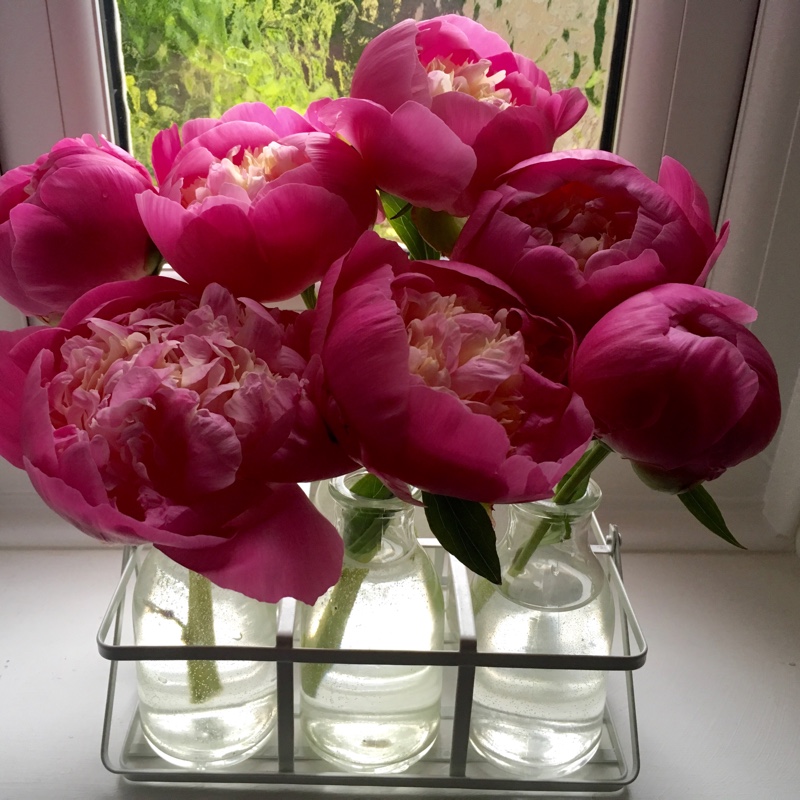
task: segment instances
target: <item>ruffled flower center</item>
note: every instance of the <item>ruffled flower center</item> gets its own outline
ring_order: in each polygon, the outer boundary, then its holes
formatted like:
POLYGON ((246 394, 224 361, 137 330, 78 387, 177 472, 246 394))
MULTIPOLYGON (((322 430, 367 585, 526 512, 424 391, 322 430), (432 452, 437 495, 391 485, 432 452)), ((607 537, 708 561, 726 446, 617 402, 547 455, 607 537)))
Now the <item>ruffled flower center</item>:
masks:
POLYGON ((407 330, 409 347, 409 369, 412 375, 427 386, 456 396, 475 413, 490 415, 503 425, 510 436, 522 422, 520 389, 522 382, 521 367, 529 362, 521 332, 511 330, 507 308, 493 313, 475 302, 461 298, 405 288, 399 300, 400 311, 407 330))
POLYGON ((583 271, 589 258, 595 253, 612 248, 616 243, 629 240, 636 225, 638 206, 634 199, 628 196, 615 196, 610 193, 602 195, 594 188, 578 182, 569 182, 554 190, 521 205, 512 211, 515 216, 530 226, 532 236, 539 244, 556 246, 574 258, 579 268, 583 271))
POLYGON ((452 56, 435 58, 427 65, 428 85, 433 96, 450 92, 458 92, 467 94, 478 100, 495 106, 502 110, 514 104, 510 88, 496 88, 506 77, 506 73, 503 69, 489 75, 492 65, 488 60, 482 59, 473 62, 467 61, 461 64, 454 63, 452 56))
POLYGON ((279 177, 289 170, 308 162, 308 158, 299 147, 273 142, 265 147, 243 150, 238 146, 232 149, 226 157, 211 165, 206 176, 199 177, 182 189, 182 200, 184 207, 197 203, 201 203, 209 197, 222 196, 238 197, 252 201, 265 185, 279 177))
MULTIPOLYGON (((216 491, 232 485, 243 459, 244 444, 252 435, 260 436, 287 413, 301 384, 297 374, 277 375, 248 345, 255 325, 271 323, 228 297, 230 302, 223 307, 183 300, 164 302, 110 320, 94 318, 88 321, 89 335, 69 337, 61 346, 62 368, 48 384, 50 419, 55 432, 55 451, 60 460, 78 457, 70 453, 90 453, 108 496, 125 513, 144 520, 176 506, 164 498, 216 491)), ((280 330, 275 322, 274 349, 281 351, 280 330)))

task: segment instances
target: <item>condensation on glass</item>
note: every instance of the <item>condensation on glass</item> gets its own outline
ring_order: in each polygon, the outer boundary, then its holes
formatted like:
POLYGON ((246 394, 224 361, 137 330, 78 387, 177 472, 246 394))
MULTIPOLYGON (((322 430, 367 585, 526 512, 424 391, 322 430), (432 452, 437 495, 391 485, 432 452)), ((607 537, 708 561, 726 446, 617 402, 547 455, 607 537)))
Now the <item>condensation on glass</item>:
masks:
POLYGON ((557 148, 599 147, 615 24, 619 0, 355 0, 205 0, 117 0, 122 30, 122 48, 134 154, 147 161, 151 139, 160 130, 194 117, 217 116, 239 101, 263 101, 271 106, 286 105, 302 112, 313 99, 346 95, 355 65, 364 45, 384 29, 405 18, 421 19, 451 13, 467 15, 504 37, 515 51, 533 59, 548 73, 554 89, 578 86, 589 99, 589 110, 580 123, 558 142, 557 148))

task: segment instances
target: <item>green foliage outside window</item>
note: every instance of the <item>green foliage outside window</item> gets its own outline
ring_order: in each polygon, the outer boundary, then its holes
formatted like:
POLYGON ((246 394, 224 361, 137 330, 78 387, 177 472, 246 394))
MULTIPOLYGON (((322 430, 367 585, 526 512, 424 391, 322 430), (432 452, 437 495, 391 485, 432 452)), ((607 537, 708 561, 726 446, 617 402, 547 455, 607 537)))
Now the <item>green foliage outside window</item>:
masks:
POLYGON ((162 129, 195 117, 217 117, 236 102, 261 101, 273 107, 283 105, 302 111, 315 99, 345 95, 356 63, 365 44, 379 32, 405 16, 412 16, 420 7, 431 15, 460 11, 464 0, 425 0, 413 3, 401 0, 189 0, 117 0, 123 29, 122 47, 131 120, 132 147, 136 156, 146 159, 153 136, 162 129))
POLYGON ((326 48, 340 3, 299 0, 284 4, 260 0, 118 0, 123 27, 123 53, 131 119, 133 148, 138 157, 146 157, 153 136, 161 129, 190 118, 220 115, 235 102, 260 100, 271 105, 282 104, 302 109, 314 99, 337 93, 334 85, 328 78, 323 64, 298 45, 310 41, 326 48))
MULTIPOLYGON (((556 87, 580 85, 592 101, 595 124, 600 112, 601 88, 609 47, 605 31, 610 30, 616 4, 611 0, 572 0, 558 4, 550 0, 490 0, 483 9, 475 0, 117 0, 122 26, 122 47, 131 121, 131 136, 134 155, 147 163, 151 140, 159 130, 195 117, 217 117, 233 104, 245 101, 262 101, 273 107, 284 105, 303 111, 315 98, 343 96, 348 90, 353 70, 365 44, 395 22, 408 17, 424 18, 449 13, 465 13, 504 36, 521 52, 540 61, 556 87), (568 7, 569 28, 551 6, 568 7), (583 37, 583 54, 576 51, 579 28, 583 37)), ((594 130, 588 127, 581 140, 591 140, 594 130)))

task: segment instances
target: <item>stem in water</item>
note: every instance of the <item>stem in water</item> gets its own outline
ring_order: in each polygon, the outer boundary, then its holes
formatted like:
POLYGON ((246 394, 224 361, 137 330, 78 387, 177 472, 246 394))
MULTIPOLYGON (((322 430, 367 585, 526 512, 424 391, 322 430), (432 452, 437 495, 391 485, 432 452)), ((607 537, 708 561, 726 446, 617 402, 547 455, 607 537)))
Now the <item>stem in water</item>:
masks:
MULTIPOLYGON (((185 645, 215 646, 212 588, 210 581, 201 575, 189 570, 188 620, 183 630, 182 638, 185 645)), ((206 660, 191 660, 187 662, 189 691, 191 702, 197 704, 205 702, 222 692, 222 685, 216 661, 206 660)))

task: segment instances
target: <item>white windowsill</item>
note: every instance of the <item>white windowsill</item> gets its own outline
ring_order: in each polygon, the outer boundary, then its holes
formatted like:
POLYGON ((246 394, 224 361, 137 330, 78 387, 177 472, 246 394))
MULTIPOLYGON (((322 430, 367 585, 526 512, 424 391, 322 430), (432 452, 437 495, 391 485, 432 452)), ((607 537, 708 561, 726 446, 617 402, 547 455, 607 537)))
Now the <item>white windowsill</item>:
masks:
MULTIPOLYGON (((649 644, 648 660, 635 677, 642 758, 642 774, 622 797, 642 800, 794 800, 800 780, 800 762, 797 758, 797 722, 800 712, 800 561, 778 554, 628 554, 624 560, 627 586, 649 644)), ((95 649, 94 635, 119 574, 119 552, 110 549, 60 550, 4 550, 0 556, 0 628, 3 632, 0 659, 0 707, 4 712, 0 743, 0 799, 9 800, 229 800, 234 797, 259 797, 280 800, 331 797, 387 798, 387 790, 335 793, 332 789, 153 786, 130 784, 105 771, 99 760, 99 747, 109 665, 95 649)), ((446 796, 466 800, 487 800, 511 795, 462 792, 446 796)), ((428 790, 390 796, 431 799, 428 790)))
MULTIPOLYGON (((644 486, 626 463, 613 456, 597 470, 596 477, 604 494, 598 514, 601 525, 618 524, 628 552, 730 552, 732 547, 704 529, 674 497, 652 491, 644 486)), ((33 490, 25 473, 0 461, 0 559, 4 548, 79 548, 96 547, 96 541, 82 534, 48 508, 33 490)), ((764 479, 755 458, 707 486, 719 504, 731 531, 750 552, 783 552, 789 559, 794 548, 794 527, 777 531, 764 516, 759 482, 764 479)), ((422 536, 429 535, 423 513, 417 515, 417 528, 422 536)))

